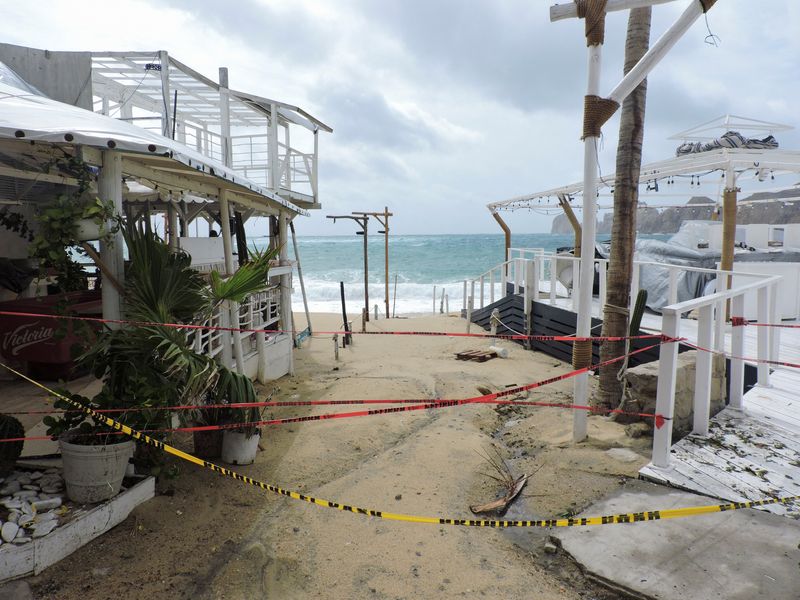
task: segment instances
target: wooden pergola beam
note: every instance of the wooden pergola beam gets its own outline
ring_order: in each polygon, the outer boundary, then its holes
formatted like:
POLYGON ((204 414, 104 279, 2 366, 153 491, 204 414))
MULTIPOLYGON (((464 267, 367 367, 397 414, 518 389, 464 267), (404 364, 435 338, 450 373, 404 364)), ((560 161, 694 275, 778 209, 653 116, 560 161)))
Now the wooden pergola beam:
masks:
MULTIPOLYGON (((608 0, 606 7, 606 12, 619 11, 635 8, 657 5, 675 1, 676 0, 608 0)), ((573 1, 565 4, 557 4, 550 7, 550 18, 551 22, 573 18, 577 18, 577 6, 573 1)))

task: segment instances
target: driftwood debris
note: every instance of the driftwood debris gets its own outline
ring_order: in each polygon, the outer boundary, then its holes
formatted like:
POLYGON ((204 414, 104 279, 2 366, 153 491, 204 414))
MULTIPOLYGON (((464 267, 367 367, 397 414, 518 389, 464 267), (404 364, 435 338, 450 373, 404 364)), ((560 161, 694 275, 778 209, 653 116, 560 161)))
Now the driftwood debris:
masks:
POLYGON ((506 462, 502 459, 498 450, 494 447, 496 458, 492 457, 487 454, 483 456, 488 463, 495 471, 498 475, 494 475, 483 473, 488 477, 500 483, 505 488, 506 492, 502 497, 493 501, 483 504, 471 505, 470 510, 475 514, 491 512, 503 514, 520 493, 529 479, 530 475, 525 474, 515 478, 511 472, 510 468, 506 462))
POLYGON ((467 351, 456 353, 455 356, 457 360, 461 360, 479 362, 485 362, 498 356, 496 352, 483 351, 477 350, 470 350, 472 351, 467 351))

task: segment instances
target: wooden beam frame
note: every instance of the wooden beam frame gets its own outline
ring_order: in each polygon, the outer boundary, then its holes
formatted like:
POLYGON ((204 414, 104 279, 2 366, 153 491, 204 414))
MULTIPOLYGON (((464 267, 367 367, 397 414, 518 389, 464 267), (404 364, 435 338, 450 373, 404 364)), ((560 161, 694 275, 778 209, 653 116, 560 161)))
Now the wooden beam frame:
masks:
MULTIPOLYGON (((606 7, 606 12, 620 11, 635 8, 664 4, 676 0, 608 0, 606 7)), ((577 18, 577 5, 573 2, 569 2, 565 4, 558 4, 550 6, 550 21, 553 22, 573 18, 577 18)))

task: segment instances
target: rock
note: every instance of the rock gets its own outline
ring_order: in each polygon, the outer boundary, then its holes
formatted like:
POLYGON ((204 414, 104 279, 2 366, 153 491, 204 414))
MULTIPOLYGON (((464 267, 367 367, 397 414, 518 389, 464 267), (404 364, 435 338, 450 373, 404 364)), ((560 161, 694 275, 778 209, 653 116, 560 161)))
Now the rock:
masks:
POLYGON ((47 511, 49 512, 40 513, 36 515, 35 519, 36 523, 57 519, 58 515, 53 511, 47 511))
POLYGON ((639 461, 644 459, 640 455, 630 450, 623 448, 613 448, 606 451, 605 454, 614 459, 622 462, 629 463, 639 461))
POLYGON ((29 474, 29 478, 33 481, 34 481, 44 476, 45 475, 41 472, 36 471, 38 472, 33 472, 29 474))
POLYGON ((36 518, 32 515, 21 515, 18 519, 16 523, 19 527, 22 527, 34 522, 34 518, 36 518))
POLYGON ((544 544, 544 549, 545 553, 549 554, 553 554, 557 553, 558 547, 553 543, 549 541, 544 544))
POLYGON ((11 512, 10 510, 8 517, 8 521, 12 522, 13 523, 17 523, 19 518, 21 514, 19 511, 13 510, 11 512))
POLYGON ((13 497, 17 499, 26 499, 38 496, 37 495, 37 491, 31 490, 22 490, 13 493, 13 497))
POLYGON ((21 484, 17 481, 10 481, 0 489, 0 496, 11 495, 21 490, 21 484))
POLYGON ((46 474, 60 474, 60 469, 56 468, 50 468, 46 470, 43 472, 46 474))
POLYGON ((32 502, 32 506, 37 512, 41 510, 47 510, 57 508, 61 506, 62 502, 62 497, 51 498, 32 502))
POLYGON ((29 484, 27 485, 23 485, 23 490, 35 491, 38 493, 39 489, 40 491, 40 486, 36 484, 29 484))
POLYGON ((20 528, 16 523, 7 522, 2 525, 0 529, 0 536, 4 541, 9 542, 14 540, 20 528))
POLYGON ((33 530, 32 538, 38 538, 43 537, 47 535, 53 531, 58 525, 57 521, 53 520, 49 520, 41 523, 36 524, 32 527, 34 531, 33 530))
POLYGON ((26 474, 25 474, 18 477, 17 480, 22 486, 31 484, 32 481, 30 477, 26 474))
POLYGON ((21 512, 25 514, 33 514, 33 509, 31 505, 26 501, 22 501, 21 507, 21 512))
POLYGON ((57 494, 63 490, 63 485, 48 485, 46 486, 42 486, 41 491, 47 494, 57 494))
POLYGON ((30 537, 24 536, 22 537, 18 537, 13 540, 12 543, 16 545, 21 545, 29 542, 33 539, 30 537))
POLYGON ((20 509, 22 505, 22 500, 15 500, 9 499, 0 502, 0 506, 1 505, 10 510, 20 509))
POLYGON ((35 600, 28 582, 23 581, 13 581, 0 586, 0 599, 7 600, 35 600))
POLYGON ((653 428, 648 423, 644 422, 638 422, 636 423, 631 423, 625 426, 625 434, 629 437, 634 438, 638 438, 650 435, 653 428))

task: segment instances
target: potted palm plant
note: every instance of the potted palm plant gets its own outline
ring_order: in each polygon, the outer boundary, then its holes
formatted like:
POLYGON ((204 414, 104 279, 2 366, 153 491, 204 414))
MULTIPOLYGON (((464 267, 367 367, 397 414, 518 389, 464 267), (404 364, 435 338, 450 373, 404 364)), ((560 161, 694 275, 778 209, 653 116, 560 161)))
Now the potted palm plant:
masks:
MULTIPOLYGON (((257 253, 233 275, 226 279, 212 271, 210 281, 190 266, 192 260, 186 253, 172 249, 147 227, 127 225, 122 228, 130 260, 126 270, 125 309, 127 318, 137 325, 103 330, 91 350, 80 358, 104 384, 101 390, 93 399, 77 398, 81 403, 100 410, 114 410, 113 418, 135 428, 149 430, 169 430, 171 423, 170 412, 165 408, 178 404, 200 404, 224 394, 230 403, 252 402, 256 394, 248 378, 234 373, 208 356, 195 352, 189 339, 189 331, 173 325, 203 322, 224 301, 242 302, 247 296, 266 289, 269 264, 275 253, 257 253)), ((70 411, 58 418, 48 417, 49 434, 60 437, 65 465, 75 457, 69 444, 106 448, 124 438, 81 412, 70 411)), ((97 485, 107 490, 109 497, 117 493, 109 474, 102 474, 97 485)), ((67 495, 74 499, 67 478, 67 495)), ((86 466, 78 466, 76 471, 86 473, 86 466)), ((140 456, 140 462, 148 457, 140 456)))
MULTIPOLYGON (((237 427, 226 427, 223 431, 221 457, 225 463, 237 465, 246 465, 254 462, 261 436, 261 429, 258 424, 262 419, 262 410, 255 406, 229 408, 227 417, 231 424, 237 424, 237 427)), ((257 402, 257 396, 251 381, 244 376, 234 372, 228 371, 220 374, 215 390, 215 396, 233 404, 230 399, 237 398, 236 403, 252 404, 257 402)))

